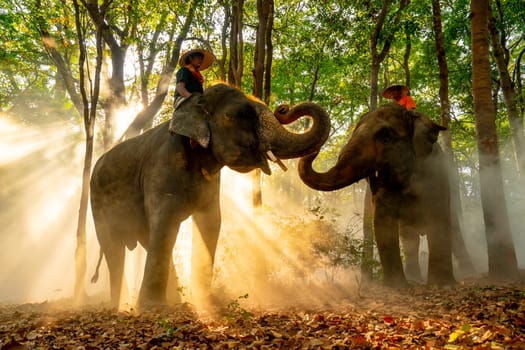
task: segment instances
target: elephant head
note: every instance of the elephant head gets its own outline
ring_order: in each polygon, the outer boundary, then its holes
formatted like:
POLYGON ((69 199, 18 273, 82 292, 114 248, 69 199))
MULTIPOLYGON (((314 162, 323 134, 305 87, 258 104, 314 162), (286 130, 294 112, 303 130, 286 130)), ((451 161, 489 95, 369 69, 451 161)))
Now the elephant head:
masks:
POLYGON ((431 153, 440 131, 446 129, 433 122, 427 117, 420 113, 409 111, 396 104, 387 104, 374 111, 365 114, 357 124, 348 142, 342 149, 335 165, 325 173, 319 173, 312 169, 312 164, 318 153, 308 155, 300 159, 298 167, 300 177, 306 185, 314 189, 324 191, 333 191, 353 184, 364 178, 369 178, 371 188, 373 192, 379 187, 387 187, 391 189, 402 189, 408 186, 412 174, 416 165, 416 161, 431 153))
POLYGON ((194 94, 181 103, 174 113, 170 130, 174 133, 186 136, 196 141, 202 147, 210 150, 219 164, 227 166, 239 172, 247 172, 256 168, 260 168, 267 174, 272 174, 267 159, 278 162, 282 159, 298 158, 319 150, 328 137, 330 129, 330 121, 328 115, 321 107, 314 103, 302 103, 291 109, 287 108, 280 110, 290 120, 295 120, 302 116, 308 116, 314 119, 313 126, 308 130, 300 134, 289 131, 283 127, 272 111, 260 101, 254 98, 249 98, 240 91, 224 84, 216 84, 207 89, 203 94, 194 94))

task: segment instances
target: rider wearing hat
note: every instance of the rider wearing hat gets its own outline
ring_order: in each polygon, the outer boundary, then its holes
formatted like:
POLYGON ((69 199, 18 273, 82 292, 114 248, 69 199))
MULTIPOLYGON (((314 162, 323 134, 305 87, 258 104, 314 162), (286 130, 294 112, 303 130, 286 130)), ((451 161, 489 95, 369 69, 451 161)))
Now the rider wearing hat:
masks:
MULTIPOLYGON (((204 89, 203 87, 204 79, 200 72, 201 71, 209 67, 214 61, 214 56, 208 51, 200 49, 192 49, 182 54, 179 60, 180 69, 176 72, 176 88, 174 102, 174 108, 177 109, 179 104, 194 93, 203 93, 204 89)), ((175 113, 174 113, 169 125, 169 133, 176 133, 175 128, 175 113)), ((199 144, 194 140, 190 138, 190 144, 192 148, 196 148, 199 144)))
POLYGON ((408 110, 414 110, 416 107, 415 101, 409 96, 409 90, 408 86, 402 85, 391 85, 383 90, 381 94, 384 98, 392 99, 402 106, 408 110))
POLYGON ((212 54, 208 51, 200 49, 193 49, 185 52, 179 59, 179 64, 181 67, 176 74, 176 84, 175 101, 180 97, 187 97, 196 92, 203 93, 203 87, 204 79, 200 72, 201 71, 209 67, 213 62, 214 58, 212 54))

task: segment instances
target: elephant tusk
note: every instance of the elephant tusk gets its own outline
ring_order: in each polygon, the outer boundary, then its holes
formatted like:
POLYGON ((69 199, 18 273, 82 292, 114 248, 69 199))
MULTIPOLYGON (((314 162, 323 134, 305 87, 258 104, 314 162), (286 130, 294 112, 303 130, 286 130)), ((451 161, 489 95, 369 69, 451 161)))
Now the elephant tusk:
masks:
POLYGON ((279 159, 277 159, 276 163, 278 164, 283 171, 287 171, 288 170, 285 164, 279 159))
POLYGON ((275 156, 271 150, 270 150, 266 153, 268 157, 271 161, 272 161, 278 164, 283 171, 287 171, 287 168, 285 164, 279 159, 275 156))
POLYGON ((268 149, 267 154, 267 155, 271 161, 276 162, 277 162, 277 158, 270 149, 269 151, 268 149))

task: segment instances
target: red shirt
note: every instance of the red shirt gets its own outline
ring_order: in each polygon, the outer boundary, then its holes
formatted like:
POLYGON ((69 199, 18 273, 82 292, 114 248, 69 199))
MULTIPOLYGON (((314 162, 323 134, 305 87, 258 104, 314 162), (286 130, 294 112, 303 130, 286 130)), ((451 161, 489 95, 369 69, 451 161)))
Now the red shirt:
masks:
POLYGON ((417 108, 416 107, 416 105, 413 99, 409 96, 402 96, 397 102, 406 109, 408 110, 417 108))

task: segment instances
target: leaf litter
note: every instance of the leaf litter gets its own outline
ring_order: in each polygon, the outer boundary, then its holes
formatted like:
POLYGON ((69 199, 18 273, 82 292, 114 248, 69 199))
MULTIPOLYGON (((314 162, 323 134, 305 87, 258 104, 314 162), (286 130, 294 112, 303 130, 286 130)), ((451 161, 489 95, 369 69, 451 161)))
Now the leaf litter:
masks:
POLYGON ((359 295, 321 305, 299 305, 295 307, 249 307, 242 304, 250 299, 246 294, 241 301, 234 301, 235 309, 225 307, 221 313, 196 311, 188 303, 159 309, 118 311, 107 308, 103 304, 72 308, 70 301, 56 301, 34 304, 0 305, 0 350, 47 349, 119 349, 388 349, 525 349, 525 284, 519 283, 492 285, 471 282, 445 288, 416 286, 405 290, 395 290, 375 285, 364 286, 359 295))

